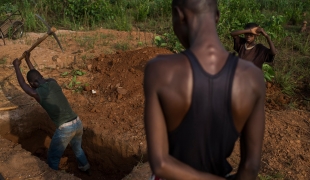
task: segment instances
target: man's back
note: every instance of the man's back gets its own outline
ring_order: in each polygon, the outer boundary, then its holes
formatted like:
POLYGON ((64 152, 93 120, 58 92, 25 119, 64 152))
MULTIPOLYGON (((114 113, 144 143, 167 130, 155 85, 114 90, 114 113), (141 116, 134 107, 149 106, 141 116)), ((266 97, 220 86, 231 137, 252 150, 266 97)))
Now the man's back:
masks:
POLYGON ((57 127, 63 124, 64 123, 76 118, 77 116, 75 112, 74 113, 67 99, 64 95, 61 88, 57 83, 55 80, 47 80, 44 84, 40 84, 40 85, 36 90, 40 98, 40 104, 46 111, 57 127))
MULTIPOLYGON (((144 86, 145 86, 146 102, 146 121, 148 118, 153 119, 161 118, 165 118, 165 125, 155 123, 146 128, 146 132, 149 128, 156 129, 156 137, 150 137, 159 140, 162 132, 167 139, 170 133, 176 130, 182 123, 190 108, 192 103, 194 80, 192 68, 188 58, 183 54, 177 54, 173 55, 165 55, 159 56, 148 63, 146 70, 144 86), (155 95, 159 102, 153 102, 152 97, 155 95), (158 108, 154 103, 159 105, 158 108)), ((241 145, 248 150, 252 151, 253 157, 260 157, 261 147, 255 146, 247 146, 252 142, 262 141, 262 137, 254 135, 263 134, 264 128, 264 97, 265 93, 263 75, 261 71, 252 63, 239 59, 232 81, 231 92, 231 108, 233 125, 237 133, 242 133, 242 141, 247 141, 241 145)), ((226 64, 228 53, 219 60, 211 61, 202 53, 197 56, 194 50, 194 53, 198 58, 199 63, 205 72, 212 75, 219 73, 226 64)), ((154 147, 151 144, 150 151, 161 151, 160 146, 154 147)), ((171 148, 170 142, 166 143, 168 152, 171 148)), ((219 149, 222 147, 208 147, 215 149, 219 149)), ((223 158, 227 158, 230 154, 226 154, 223 158)), ((196 139, 190 139, 193 141, 199 141, 196 139)), ((261 146, 261 142, 256 145, 261 146)), ((200 98, 204 98, 202 95, 200 98)))
POLYGON ((190 107, 179 126, 171 132, 168 132, 169 142, 169 154, 174 157, 183 162, 200 171, 207 172, 221 176, 225 176, 230 173, 232 169, 227 160, 233 150, 235 142, 239 136, 233 123, 233 120, 231 108, 231 96, 232 84, 236 67, 238 62, 238 58, 230 54, 221 70, 215 74, 211 75, 203 70, 199 62, 193 53, 189 50, 184 52, 184 53, 191 64, 193 79, 192 95, 190 107))
MULTIPOLYGON (((159 56, 151 61, 150 61, 146 70, 146 73, 152 73, 154 79, 149 81, 153 87, 157 87, 158 96, 161 103, 167 124, 168 131, 172 131, 178 127, 189 109, 191 104, 193 87, 193 72, 188 58, 182 54, 178 54, 174 55, 167 55, 159 56)), ((234 124, 238 132, 240 133, 259 95, 263 93, 264 89, 257 81, 259 80, 263 83, 262 72, 251 63, 240 59, 236 68, 236 72, 233 79, 232 90, 232 105, 234 124)), ((206 69, 208 62, 204 62, 205 60, 198 59, 206 73, 212 74, 216 74, 223 68, 227 58, 218 63, 221 67, 214 73, 209 73, 206 69)))
MULTIPOLYGON (((184 162, 181 157, 175 157, 171 152, 173 147, 182 144, 182 139, 188 138, 187 141, 200 141, 187 136, 186 130, 192 131, 193 126, 185 126, 175 145, 170 144, 169 134, 181 126, 187 120, 186 116, 193 102, 192 99, 193 92, 196 95, 194 82, 195 76, 188 58, 182 54, 158 56, 147 64, 145 71, 144 83, 145 97, 145 125, 149 158, 151 167, 154 174, 159 177, 165 179, 176 179, 180 180, 197 179, 201 179, 224 180, 224 173, 211 172, 195 167, 189 163, 184 162)), ((224 85, 213 91, 219 91, 225 89, 225 85, 231 88, 231 92, 224 99, 226 106, 231 108, 231 113, 227 113, 227 121, 232 121, 231 129, 235 129, 237 133, 241 133, 241 160, 236 178, 237 179, 255 180, 259 171, 264 129, 264 108, 265 86, 262 72, 252 63, 243 60, 239 60, 231 81, 224 81, 224 85), (228 84, 232 81, 232 85, 228 84)), ((219 17, 216 0, 172 0, 172 19, 174 32, 184 47, 192 52, 201 66, 202 71, 212 75, 218 74, 228 62, 227 61, 229 54, 222 45, 218 36, 216 27, 219 17)), ((209 102, 203 101, 204 104, 209 104, 209 107, 200 109, 199 111, 208 111, 219 115, 221 112, 219 106, 215 106, 216 101, 209 102), (216 107, 216 111, 210 107, 216 107)), ((216 145, 210 148, 212 152, 217 149, 221 150, 226 149, 216 145)), ((210 134, 220 134, 217 132, 213 132, 210 124, 208 132, 211 128, 210 134)), ((203 92, 200 98, 198 92, 198 96, 194 99, 204 98, 203 92)), ((202 123, 198 123, 197 126, 207 126, 202 123)), ((206 87, 212 89, 211 84, 206 87)), ((201 114, 198 118, 205 118, 201 114)), ((209 138, 204 134, 202 138, 209 138)), ((196 150, 191 153, 199 153, 196 150)), ((233 143, 234 139, 228 141, 233 143)), ((224 153, 226 157, 230 154, 224 153)), ((226 118, 219 118, 224 121, 226 118)), ((218 120, 216 117, 213 122, 218 120)))

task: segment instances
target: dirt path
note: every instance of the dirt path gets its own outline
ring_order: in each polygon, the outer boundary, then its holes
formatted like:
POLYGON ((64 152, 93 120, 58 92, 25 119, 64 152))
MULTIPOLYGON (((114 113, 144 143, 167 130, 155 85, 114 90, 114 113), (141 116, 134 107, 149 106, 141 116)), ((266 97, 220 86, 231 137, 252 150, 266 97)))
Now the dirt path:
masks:
MULTIPOLYGON (((151 46, 153 35, 145 33, 121 32, 103 29, 91 32, 78 32, 60 31, 59 35, 66 51, 61 53, 54 40, 50 38, 32 53, 32 60, 40 70, 44 77, 55 78, 62 87, 65 94, 74 109, 82 119, 84 126, 83 147, 93 168, 93 176, 90 178, 79 172, 73 153, 69 146, 65 152, 61 162, 60 168, 83 179, 127 179, 146 179, 151 174, 147 163, 146 146, 143 122, 143 106, 144 102, 142 87, 143 70, 147 61, 159 54, 171 53, 165 49, 144 46, 151 46), (85 72, 84 76, 77 76, 75 81, 72 75, 62 76, 61 74, 73 72, 77 70, 85 72), (128 175, 135 165, 133 174, 128 175), (139 49, 134 51, 128 50, 139 49)), ((266 129, 262 163, 260 174, 260 179, 309 179, 310 175, 310 140, 310 126, 309 122, 310 114, 307 110, 287 109, 288 104, 293 100, 281 93, 280 89, 268 83, 266 107, 266 129)), ((38 157, 43 161, 31 161, 34 165, 28 165, 29 168, 38 166, 46 160, 46 152, 55 128, 42 108, 22 91, 18 85, 13 69, 10 65, 13 59, 21 55, 41 34, 28 33, 28 36, 16 41, 9 41, 7 46, 0 46, 0 83, 0 107, 20 106, 16 109, 11 111, 0 111, 0 135, 27 150, 32 154, 38 157)), ((12 168, 0 169, 0 173, 4 172, 5 177, 12 177, 15 171, 21 173, 30 171, 35 175, 39 171, 30 169, 21 170, 12 168)), ((230 161, 236 170, 239 161, 238 142, 230 161)), ((22 67, 23 75, 28 71, 24 63, 22 67)), ((0 149, 0 153, 6 152, 0 149)), ((13 145, 8 147, 14 149, 13 145)))

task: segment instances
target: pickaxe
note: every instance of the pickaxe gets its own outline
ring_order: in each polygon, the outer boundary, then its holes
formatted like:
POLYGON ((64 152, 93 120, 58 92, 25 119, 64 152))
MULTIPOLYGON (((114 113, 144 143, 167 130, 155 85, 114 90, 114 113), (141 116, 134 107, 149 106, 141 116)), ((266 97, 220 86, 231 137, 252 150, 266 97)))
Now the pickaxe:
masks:
MULTIPOLYGON (((48 29, 47 33, 44 36, 40 38, 33 44, 31 48, 26 51, 30 52, 36 47, 50 35, 54 35, 53 36, 56 40, 62 51, 63 53, 63 49, 58 38, 57 37, 55 33, 56 32, 56 28, 54 27, 50 27, 39 15, 35 14, 43 23, 48 29)), ((24 54, 18 59, 21 60, 24 58, 24 54)))

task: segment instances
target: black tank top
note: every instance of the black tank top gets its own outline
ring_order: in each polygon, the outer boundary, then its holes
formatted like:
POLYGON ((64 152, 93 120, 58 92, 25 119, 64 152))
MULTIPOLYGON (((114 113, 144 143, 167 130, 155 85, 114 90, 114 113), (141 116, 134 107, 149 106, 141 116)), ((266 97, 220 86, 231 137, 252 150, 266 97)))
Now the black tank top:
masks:
POLYGON ((198 60, 190 50, 187 50, 183 52, 188 58, 192 67, 193 77, 193 88, 191 105, 187 113, 179 126, 171 132, 168 132, 169 144, 169 154, 184 163, 200 171, 212 173, 212 174, 224 177, 232 171, 232 167, 226 160, 231 154, 233 150, 235 142, 238 138, 239 134, 235 128, 232 116, 231 101, 232 84, 235 71, 238 62, 238 58, 231 54, 229 56, 223 68, 216 75, 211 75, 204 71, 198 60))

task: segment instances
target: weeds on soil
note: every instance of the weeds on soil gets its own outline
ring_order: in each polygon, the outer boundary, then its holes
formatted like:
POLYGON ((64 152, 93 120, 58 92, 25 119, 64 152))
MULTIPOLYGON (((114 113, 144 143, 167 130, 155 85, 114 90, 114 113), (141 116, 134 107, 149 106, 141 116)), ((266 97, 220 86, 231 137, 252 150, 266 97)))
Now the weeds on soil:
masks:
POLYGON ((130 46, 128 42, 117 42, 114 46, 114 47, 116 50, 120 50, 124 51, 129 50, 130 46))
POLYGON ((4 57, 0 58, 0 64, 6 64, 7 60, 7 57, 4 57))
POLYGON ((259 174, 258 177, 260 180, 281 180, 285 177, 280 173, 275 173, 277 174, 269 175, 263 175, 259 174))
POLYGON ((80 81, 77 81, 77 77, 80 76, 86 75, 84 74, 86 73, 80 70, 72 70, 70 73, 68 72, 67 71, 61 74, 62 77, 66 77, 70 75, 72 76, 72 77, 69 83, 64 86, 68 89, 74 90, 72 91, 77 92, 81 92, 83 90, 84 86, 88 86, 88 84, 87 83, 83 85, 82 84, 80 81))

